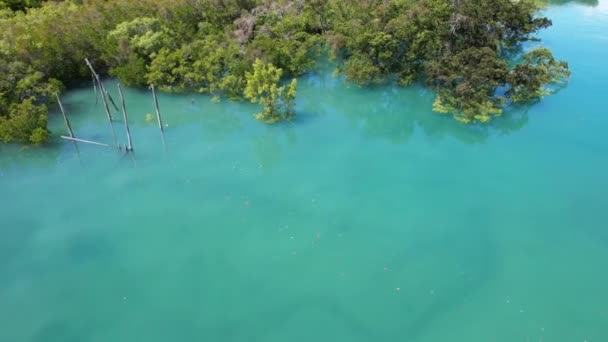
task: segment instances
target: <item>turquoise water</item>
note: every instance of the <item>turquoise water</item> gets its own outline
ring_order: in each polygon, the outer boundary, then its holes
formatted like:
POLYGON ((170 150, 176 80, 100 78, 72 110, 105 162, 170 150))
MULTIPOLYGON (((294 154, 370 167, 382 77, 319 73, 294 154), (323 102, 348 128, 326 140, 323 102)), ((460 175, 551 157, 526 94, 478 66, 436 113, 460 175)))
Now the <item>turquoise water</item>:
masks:
MULTIPOLYGON (((608 48, 608 0, 594 6, 570 4, 546 9, 555 26, 542 33, 543 43, 571 65, 573 76, 567 88, 531 107, 509 109, 505 116, 484 127, 464 126, 447 117, 430 112, 434 95, 423 87, 362 89, 348 87, 325 71, 301 79, 296 122, 269 126, 253 120, 254 105, 225 101, 214 105, 207 96, 161 94, 160 103, 167 124, 164 149, 156 125, 145 121, 145 113, 154 113, 149 92, 129 88, 126 93, 135 153, 132 158, 112 149, 80 144, 77 156, 72 144, 55 138, 51 146, 39 149, 0 146, 0 217, 0 342, 164 341, 608 341, 608 178, 608 118, 605 113, 608 48)), ((95 104, 92 89, 84 88, 66 93, 63 100, 77 137, 110 143, 113 139, 101 107, 95 104)), ((56 109, 50 123, 55 136, 66 133, 56 109)), ((117 135, 124 144, 123 125, 116 124, 117 135)))

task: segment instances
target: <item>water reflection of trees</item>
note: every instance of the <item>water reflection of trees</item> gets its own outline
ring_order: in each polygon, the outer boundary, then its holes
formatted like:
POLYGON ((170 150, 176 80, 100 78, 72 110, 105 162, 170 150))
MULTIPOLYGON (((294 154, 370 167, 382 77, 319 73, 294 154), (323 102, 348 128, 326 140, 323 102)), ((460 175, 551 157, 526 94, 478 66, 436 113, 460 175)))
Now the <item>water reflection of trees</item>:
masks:
POLYGON ((502 116, 494 120, 489 124, 469 125, 459 123, 448 115, 435 113, 431 111, 434 93, 423 86, 401 87, 389 85, 365 88, 349 87, 345 88, 334 80, 322 81, 315 77, 313 84, 321 98, 318 107, 321 115, 329 115, 342 114, 355 127, 371 138, 383 139, 395 144, 405 143, 414 135, 421 134, 432 143, 447 138, 451 138, 467 144, 484 143, 490 136, 498 134, 509 134, 524 127, 528 121, 527 107, 507 108, 502 116))
POLYGON ((272 169, 276 164, 280 162, 283 157, 284 152, 284 145, 292 146, 297 143, 296 127, 291 123, 283 123, 283 127, 271 126, 266 128, 264 134, 255 137, 252 141, 252 149, 259 167, 265 172, 272 169))
POLYGON ((38 169, 42 169, 47 168, 53 165, 56 165, 61 152, 61 141, 54 140, 42 147, 35 147, 15 145, 0 145, 0 176, 8 172, 15 167, 20 167, 26 165, 31 168, 38 169))

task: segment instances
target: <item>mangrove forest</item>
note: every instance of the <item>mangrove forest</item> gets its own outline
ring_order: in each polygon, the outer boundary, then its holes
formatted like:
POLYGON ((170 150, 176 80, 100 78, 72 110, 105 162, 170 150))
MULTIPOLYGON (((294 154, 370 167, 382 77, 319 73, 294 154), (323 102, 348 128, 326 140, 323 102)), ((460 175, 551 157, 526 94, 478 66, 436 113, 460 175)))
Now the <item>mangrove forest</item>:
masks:
POLYGON ((448 114, 463 123, 483 124, 502 113, 505 106, 538 101, 568 79, 570 72, 567 63, 553 56, 550 50, 534 44, 538 32, 553 23, 541 14, 542 4, 535 0, 274 0, 96 0, 50 1, 0 0, 0 141, 7 143, 41 144, 48 140, 47 114, 56 94, 71 86, 91 81, 91 73, 83 59, 88 58, 102 75, 108 75, 131 87, 147 87, 152 84, 164 92, 194 92, 212 95, 213 99, 246 100, 262 105, 256 118, 269 123, 294 119, 298 77, 312 70, 320 59, 329 58, 336 64, 336 75, 352 86, 372 87, 378 84, 392 83, 405 87, 415 83, 422 84, 436 93, 433 111, 448 114))

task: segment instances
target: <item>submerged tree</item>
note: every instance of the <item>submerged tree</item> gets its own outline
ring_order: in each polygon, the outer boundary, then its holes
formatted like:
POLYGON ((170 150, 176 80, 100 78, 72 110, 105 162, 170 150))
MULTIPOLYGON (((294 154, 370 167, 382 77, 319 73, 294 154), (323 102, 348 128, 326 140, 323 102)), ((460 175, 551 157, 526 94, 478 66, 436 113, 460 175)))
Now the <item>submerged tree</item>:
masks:
POLYGON ((253 66, 253 72, 246 72, 246 78, 245 97, 253 103, 259 103, 263 105, 263 111, 255 115, 257 119, 265 122, 272 123, 287 119, 291 119, 295 117, 294 101, 297 89, 297 80, 293 79, 287 87, 278 85, 282 75, 283 71, 270 63, 265 63, 258 59, 253 66))
POLYGON ((551 93, 551 89, 546 86, 552 84, 558 85, 562 84, 570 77, 570 71, 566 62, 556 60, 548 49, 543 48, 533 50, 523 55, 524 62, 515 66, 508 76, 508 81, 510 88, 506 94, 513 102, 520 103, 531 102, 551 93))
POLYGON ((524 62, 510 73, 505 58, 508 52, 516 51, 523 42, 534 40, 533 34, 551 25, 550 19, 535 16, 539 4, 534 0, 492 0, 486 1, 464 0, 370 1, 348 1, 334 0, 329 2, 333 25, 327 35, 329 47, 347 81, 362 85, 381 82, 392 77, 398 78, 400 84, 406 85, 416 81, 422 81, 431 86, 438 94, 433 108, 439 112, 450 113, 461 122, 487 122, 494 116, 501 114, 507 99, 516 102, 528 101, 545 93, 548 84, 565 80, 569 74, 567 64, 555 60, 548 49, 524 57, 524 62), (505 86, 511 90, 506 97, 498 95, 498 88, 505 86))
POLYGON ((456 119, 466 123, 474 121, 483 122, 489 121, 492 115, 498 115, 502 113, 503 99, 495 94, 496 88, 506 82, 506 76, 508 72, 507 63, 497 57, 497 52, 489 48, 471 48, 455 54, 447 55, 440 59, 429 64, 427 68, 429 84, 437 90, 437 97, 434 104, 434 110, 441 113, 453 113, 456 119))

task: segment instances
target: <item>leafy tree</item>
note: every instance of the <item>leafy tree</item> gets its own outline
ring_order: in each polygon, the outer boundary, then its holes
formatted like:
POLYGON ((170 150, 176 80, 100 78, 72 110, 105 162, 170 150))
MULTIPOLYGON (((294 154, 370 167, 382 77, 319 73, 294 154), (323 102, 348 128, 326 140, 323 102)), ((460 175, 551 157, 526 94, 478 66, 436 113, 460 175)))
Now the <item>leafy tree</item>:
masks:
POLYGON ((548 49, 541 48, 533 50, 523 55, 523 63, 515 66, 508 76, 510 87, 506 94, 513 102, 520 103, 531 102, 551 93, 551 89, 545 86, 551 84, 562 84, 569 78, 570 74, 567 63, 562 61, 557 61, 548 49))
POLYGON ((268 2, 254 9, 251 14, 242 16, 236 21, 237 31, 241 42, 248 42, 247 50, 251 61, 262 57, 267 61, 282 69, 289 75, 300 75, 308 68, 314 66, 314 60, 318 55, 323 38, 311 30, 310 18, 304 15, 303 8, 298 2, 287 1, 285 2, 268 2), (244 24, 248 25, 252 28, 248 31, 244 24))
POLYGON ((9 61, 5 58, 0 57, 0 72, 3 76, 0 80, 0 142, 14 142, 40 144, 48 139, 48 132, 46 126, 47 107, 39 103, 46 101, 53 94, 59 91, 62 87, 61 82, 53 79, 45 80, 44 75, 24 63, 16 61, 9 61))
POLYGON ((251 67, 242 59, 243 55, 238 45, 234 42, 226 41, 222 35, 208 35, 203 38, 184 45, 175 51, 164 47, 152 61, 148 68, 147 79, 149 83, 157 84, 162 90, 175 91, 193 90, 203 93, 226 94, 230 97, 240 97, 244 88, 245 71, 251 67))
POLYGON ((36 105, 33 98, 28 98, 22 102, 12 104, 7 115, 0 116, 0 140, 5 143, 13 142, 39 144, 45 142, 48 137, 48 132, 46 127, 47 109, 45 105, 36 105))
POLYGON ((285 119, 291 119, 295 118, 295 100, 297 92, 297 79, 292 79, 285 91, 283 99, 285 107, 285 119))
POLYGON ((436 89, 438 94, 434 106, 435 111, 446 113, 453 113, 456 119, 466 123, 474 121, 485 122, 489 121, 492 115, 502 114, 503 99, 495 95, 496 88, 506 83, 506 77, 508 72, 507 63, 497 57, 497 52, 489 48, 471 48, 455 54, 445 55, 440 59, 430 63, 427 69, 429 83, 436 89))
POLYGON ((39 0, 2 0, 4 1, 0 1, 0 8, 5 7, 10 9, 13 11, 22 11, 28 9, 26 8, 39 7, 43 1, 39 0))
POLYGON ((263 105, 263 112, 256 114, 256 119, 270 123, 274 123, 286 119, 290 119, 295 117, 294 102, 297 86, 297 80, 292 80, 287 89, 283 86, 277 86, 280 80, 283 72, 282 70, 269 63, 264 63, 258 59, 254 64, 252 73, 246 72, 246 79, 247 81, 244 93, 246 98, 253 103, 259 103, 263 105))
POLYGON ((110 32, 107 37, 107 41, 108 47, 105 54, 111 65, 110 74, 119 78, 127 85, 142 85, 146 83, 146 72, 147 66, 156 56, 161 49, 171 47, 172 38, 171 40, 172 33, 163 25, 159 19, 147 17, 142 17, 118 24, 115 29, 110 32))

